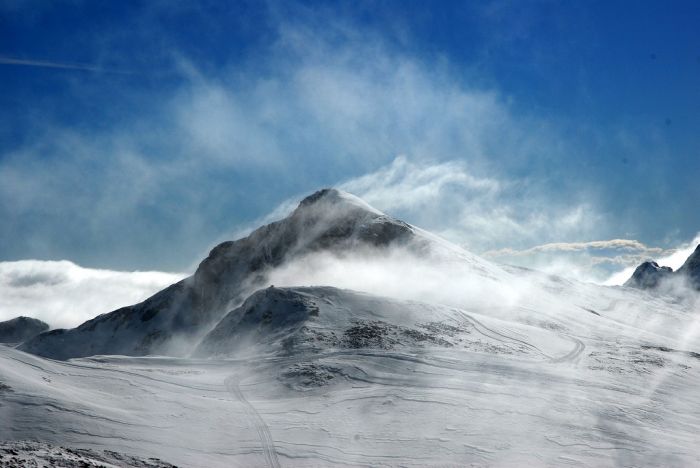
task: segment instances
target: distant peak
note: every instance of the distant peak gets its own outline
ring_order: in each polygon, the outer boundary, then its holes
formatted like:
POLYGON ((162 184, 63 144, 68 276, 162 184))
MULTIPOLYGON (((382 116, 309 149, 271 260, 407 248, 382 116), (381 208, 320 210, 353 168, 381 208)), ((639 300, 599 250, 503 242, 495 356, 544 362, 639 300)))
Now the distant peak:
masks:
POLYGON ((632 276, 625 284, 625 286, 641 288, 642 289, 649 289, 657 287, 661 280, 672 274, 673 270, 669 267, 665 266, 659 266, 658 263, 652 260, 648 260, 639 265, 635 270, 632 276))

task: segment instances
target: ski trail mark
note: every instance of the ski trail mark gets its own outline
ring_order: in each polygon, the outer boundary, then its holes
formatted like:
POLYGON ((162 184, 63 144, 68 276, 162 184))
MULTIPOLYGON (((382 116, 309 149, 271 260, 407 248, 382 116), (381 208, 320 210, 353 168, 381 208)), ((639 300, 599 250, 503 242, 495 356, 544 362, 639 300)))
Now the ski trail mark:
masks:
POLYGON ((279 468, 280 466, 273 440, 271 434, 267 425, 254 407, 245 397, 240 388, 240 377, 237 375, 232 375, 225 379, 224 383, 227 389, 243 406, 247 417, 256 430, 260 439, 264 456, 268 467, 275 468, 279 468))

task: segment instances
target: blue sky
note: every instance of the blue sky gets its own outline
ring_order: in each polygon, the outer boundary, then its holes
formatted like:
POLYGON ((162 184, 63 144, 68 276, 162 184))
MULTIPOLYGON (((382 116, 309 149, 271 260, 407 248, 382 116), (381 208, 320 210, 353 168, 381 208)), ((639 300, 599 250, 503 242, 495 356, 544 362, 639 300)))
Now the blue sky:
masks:
POLYGON ((689 242, 700 230, 697 202, 700 198, 700 5, 696 2, 560 2, 541 1, 451 2, 42 2, 6 1, 0 7, 0 228, 0 261, 67 259, 87 267, 181 271, 191 268, 212 244, 244 231, 284 203, 329 185, 344 187, 383 209, 495 260, 540 266, 544 263, 608 272, 689 242))

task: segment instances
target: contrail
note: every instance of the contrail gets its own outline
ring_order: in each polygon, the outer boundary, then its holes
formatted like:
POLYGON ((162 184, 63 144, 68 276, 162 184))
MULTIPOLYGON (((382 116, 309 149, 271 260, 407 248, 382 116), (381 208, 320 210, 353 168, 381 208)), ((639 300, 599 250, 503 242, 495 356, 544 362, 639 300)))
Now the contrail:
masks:
POLYGON ((11 65, 28 66, 48 68, 67 69, 87 71, 124 74, 130 74, 133 72, 121 70, 107 69, 87 64, 66 63, 38 60, 21 59, 10 57, 0 56, 0 64, 7 65, 11 65))

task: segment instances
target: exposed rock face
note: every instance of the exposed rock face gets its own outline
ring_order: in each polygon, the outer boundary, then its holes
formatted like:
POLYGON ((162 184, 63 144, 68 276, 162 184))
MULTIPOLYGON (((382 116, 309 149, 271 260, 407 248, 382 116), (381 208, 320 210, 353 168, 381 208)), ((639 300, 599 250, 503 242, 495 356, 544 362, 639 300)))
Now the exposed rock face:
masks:
POLYGON ((98 316, 74 329, 47 332, 22 345, 21 350, 57 359, 64 359, 101 354, 141 355, 156 354, 182 355, 189 353, 192 346, 228 312, 254 290, 265 286, 267 273, 273 268, 300 255, 319 250, 342 251, 360 246, 381 247, 406 243, 414 238, 414 227, 383 214, 352 195, 333 189, 323 189, 304 199, 289 217, 257 229, 245 238, 218 244, 201 263, 194 275, 168 287, 141 303, 98 316))
POLYGON ((647 289, 656 288, 664 278, 669 278, 673 271, 670 267, 664 266, 659 266, 655 261, 646 261, 637 267, 632 276, 624 285, 630 287, 634 287, 642 289, 647 289))
POLYGON ((632 276, 624 285, 644 289, 653 289, 659 287, 665 281, 672 278, 684 281, 691 287, 696 290, 700 291, 700 245, 698 245, 693 253, 689 256, 681 267, 675 273, 670 267, 664 266, 659 266, 655 261, 647 261, 638 266, 632 276))
POLYGON ((700 245, 698 245, 693 253, 689 256, 681 267, 675 272, 679 275, 682 275, 686 277, 691 286, 697 290, 700 290, 700 245))
POLYGON ((10 320, 2 322, 0 322, 0 343, 21 343, 49 329, 49 325, 46 323, 40 320, 28 317, 21 316, 10 320))

